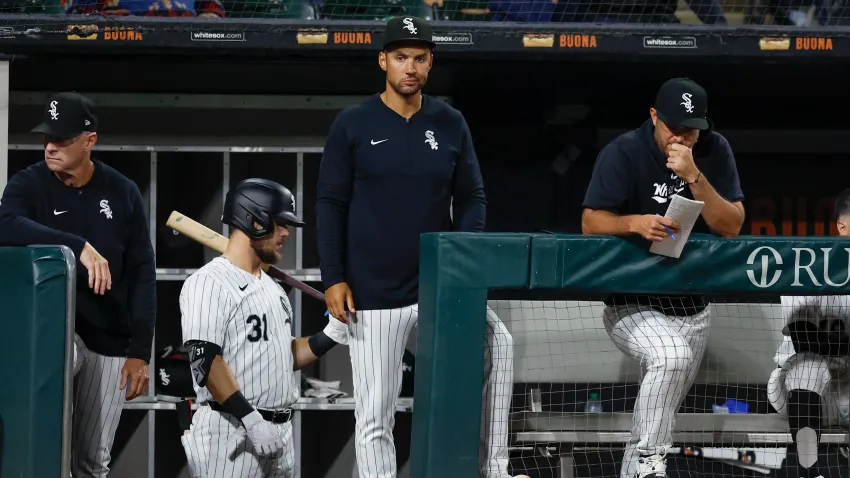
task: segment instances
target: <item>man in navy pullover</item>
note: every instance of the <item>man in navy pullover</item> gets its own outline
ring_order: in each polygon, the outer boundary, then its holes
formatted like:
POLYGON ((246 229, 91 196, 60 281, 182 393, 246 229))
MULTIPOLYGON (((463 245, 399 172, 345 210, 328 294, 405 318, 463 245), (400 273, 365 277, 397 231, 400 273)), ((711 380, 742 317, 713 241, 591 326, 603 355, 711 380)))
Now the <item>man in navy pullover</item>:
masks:
MULTIPOLYGON (((649 244, 679 233, 678 223, 664 216, 674 195, 704 202, 703 210, 692 231, 731 238, 739 234, 745 215, 742 192, 734 154, 726 138, 712 129, 706 114, 708 102, 706 89, 688 78, 673 78, 661 85, 648 118, 641 127, 618 136, 599 153, 586 193, 582 218, 583 233, 593 235, 634 236, 649 249, 649 244)), ((621 353, 641 363, 643 374, 634 407, 632 437, 625 450, 619 478, 666 478, 666 454, 672 446, 675 415, 695 379, 707 345, 711 315, 708 296, 700 295, 651 295, 614 294, 604 297, 603 321, 608 334, 621 353)))
MULTIPOLYGON (((357 460, 360 478, 396 478, 396 458, 392 434, 397 398, 400 392, 402 358, 410 331, 418 317, 419 242, 421 233, 447 231, 483 232, 486 208, 483 184, 469 128, 460 112, 440 101, 421 94, 433 62, 431 29, 426 21, 413 17, 398 17, 387 23, 384 47, 378 56, 378 64, 386 73, 386 90, 361 104, 342 111, 335 120, 327 138, 319 175, 317 208, 319 253, 328 309, 333 316, 349 324, 349 342, 354 380, 357 460)), ((488 369, 484 427, 487 452, 481 462, 482 475, 491 478, 507 478, 507 426, 512 384, 513 344, 511 334, 488 307, 488 369)))
POLYGON ((69 246, 82 267, 78 267, 74 356, 74 424, 72 458, 72 472, 75 478, 107 478, 111 449, 125 399, 132 399, 142 394, 148 386, 148 364, 151 354, 156 308, 155 263, 142 196, 134 183, 106 164, 91 158, 91 151, 97 140, 97 122, 93 102, 78 93, 60 93, 49 99, 44 111, 44 121, 32 131, 43 134, 45 159, 15 174, 5 188, 0 205, 0 244, 20 246, 39 244, 69 246))

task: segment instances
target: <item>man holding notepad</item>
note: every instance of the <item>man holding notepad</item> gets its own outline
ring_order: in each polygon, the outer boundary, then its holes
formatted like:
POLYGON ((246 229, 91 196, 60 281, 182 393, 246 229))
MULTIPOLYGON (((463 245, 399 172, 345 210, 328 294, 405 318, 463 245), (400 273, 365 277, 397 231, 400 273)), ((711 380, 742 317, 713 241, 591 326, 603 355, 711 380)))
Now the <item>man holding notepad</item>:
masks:
MULTIPOLYGON (((652 252, 677 257, 690 232, 712 233, 725 238, 737 237, 744 221, 743 197, 733 152, 726 139, 712 129, 706 116, 707 94, 701 86, 686 78, 674 78, 662 84, 648 118, 641 127, 618 136, 601 151, 596 161, 583 205, 582 228, 584 234, 626 236, 639 234, 653 245, 652 252)), ((673 417, 694 380, 708 339, 709 311, 704 296, 640 296, 619 294, 605 297, 604 323, 610 337, 621 351, 642 364, 644 373, 635 407, 632 439, 626 449, 621 469, 621 478, 666 478, 666 450, 672 446, 673 417)))

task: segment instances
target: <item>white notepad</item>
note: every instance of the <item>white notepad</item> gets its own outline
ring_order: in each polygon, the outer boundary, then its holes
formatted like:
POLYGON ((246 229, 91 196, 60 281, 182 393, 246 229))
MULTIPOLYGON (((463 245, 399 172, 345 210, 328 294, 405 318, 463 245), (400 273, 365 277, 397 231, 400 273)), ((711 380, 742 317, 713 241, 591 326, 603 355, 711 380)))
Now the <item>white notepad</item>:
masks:
POLYGON ((695 223, 699 217, 704 206, 704 201, 699 201, 691 200, 678 195, 673 195, 670 199, 670 203, 666 212, 665 217, 675 220, 679 223, 680 229, 678 233, 674 233, 675 239, 668 235, 662 242, 654 242, 650 248, 650 252, 657 254, 675 258, 679 258, 686 242, 695 223))

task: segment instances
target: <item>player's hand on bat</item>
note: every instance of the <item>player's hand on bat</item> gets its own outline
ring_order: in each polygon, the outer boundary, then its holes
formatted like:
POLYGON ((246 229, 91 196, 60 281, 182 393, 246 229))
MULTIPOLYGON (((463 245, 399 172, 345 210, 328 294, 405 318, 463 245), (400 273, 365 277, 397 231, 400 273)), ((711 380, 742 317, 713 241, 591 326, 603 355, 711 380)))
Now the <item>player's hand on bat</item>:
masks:
POLYGON ((80 255, 80 263, 88 270, 88 275, 89 287, 97 294, 103 295, 107 290, 111 290, 112 280, 107 260, 86 241, 80 255))
POLYGON ((122 391, 126 388, 126 399, 131 400, 139 396, 147 390, 149 381, 148 366, 146 362, 142 360, 134 358, 128 358, 121 370, 121 381, 119 387, 122 391))
POLYGON ((675 234, 679 232, 680 224, 672 219, 657 215, 640 215, 635 217, 632 221, 631 230, 648 240, 656 242, 660 242, 670 236, 665 227, 669 228, 671 232, 675 234))
POLYGON ((675 143, 669 146, 667 153, 668 156, 666 166, 672 171, 681 179, 688 183, 695 181, 699 175, 699 171, 696 166, 693 157, 692 149, 682 144, 675 143))
POLYGON ((282 454, 284 446, 281 438, 276 427, 271 423, 267 421, 255 410, 244 417, 242 421, 247 433, 247 437, 253 446, 255 454, 261 457, 276 457, 282 454))
POLYGON ((331 315, 338 320, 346 324, 350 323, 346 309, 352 314, 356 313, 354 305, 352 292, 346 282, 342 282, 332 286, 325 291, 325 299, 328 310, 331 315))

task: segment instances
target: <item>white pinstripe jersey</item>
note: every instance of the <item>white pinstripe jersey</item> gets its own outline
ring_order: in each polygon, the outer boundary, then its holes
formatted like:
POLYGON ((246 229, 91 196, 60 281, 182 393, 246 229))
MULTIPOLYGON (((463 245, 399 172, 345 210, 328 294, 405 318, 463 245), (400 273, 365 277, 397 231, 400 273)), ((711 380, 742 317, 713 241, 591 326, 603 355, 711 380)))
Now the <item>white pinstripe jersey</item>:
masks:
MULTIPOLYGON (((293 369, 292 340, 292 308, 285 292, 271 277, 264 273, 259 278, 237 267, 224 257, 217 257, 189 277, 183 285, 180 296, 181 320, 183 341, 200 340, 217 344, 221 347, 221 355, 233 373, 246 400, 255 407, 272 410, 286 408, 300 397, 293 369)), ((200 388, 193 376, 193 383, 199 404, 214 400, 206 387, 200 388)))

